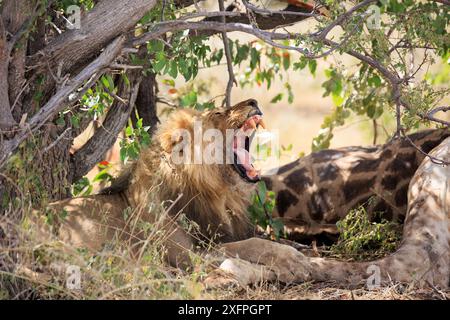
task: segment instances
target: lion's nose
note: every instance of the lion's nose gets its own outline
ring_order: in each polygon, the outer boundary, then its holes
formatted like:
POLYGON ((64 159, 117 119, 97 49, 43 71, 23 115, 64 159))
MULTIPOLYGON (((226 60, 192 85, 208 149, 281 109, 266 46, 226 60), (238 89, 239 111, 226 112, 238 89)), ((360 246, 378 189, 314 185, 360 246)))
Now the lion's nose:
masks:
POLYGON ((252 110, 250 111, 248 116, 251 117, 257 115, 262 116, 263 114, 263 113, 260 109, 256 101, 252 101, 252 103, 250 104, 252 108, 252 110))

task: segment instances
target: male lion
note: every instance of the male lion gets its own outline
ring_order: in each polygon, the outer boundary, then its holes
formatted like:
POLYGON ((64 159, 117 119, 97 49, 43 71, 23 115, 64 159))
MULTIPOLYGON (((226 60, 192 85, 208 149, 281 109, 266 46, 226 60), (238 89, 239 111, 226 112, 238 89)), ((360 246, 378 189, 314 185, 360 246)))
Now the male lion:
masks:
MULTIPOLYGON (((96 195, 59 201, 49 206, 55 213, 66 211, 65 219, 59 219, 56 233, 60 241, 76 246, 85 247, 96 251, 101 249, 104 244, 116 237, 138 244, 145 240, 145 234, 138 230, 135 223, 131 223, 124 218, 124 212, 130 207, 140 222, 154 223, 159 219, 148 206, 162 203, 167 214, 163 222, 158 222, 168 236, 164 244, 167 250, 167 257, 171 265, 184 267, 189 264, 188 251, 201 240, 221 242, 228 242, 246 239, 254 235, 254 227, 250 222, 247 215, 250 193, 255 182, 259 180, 257 173, 250 161, 248 152, 251 136, 257 126, 263 125, 262 114, 255 100, 250 99, 242 102, 228 109, 216 109, 202 112, 191 109, 186 109, 175 112, 159 129, 151 146, 143 151, 138 161, 129 168, 108 188, 96 195), (226 138, 228 128, 234 130, 234 136, 228 141, 224 138, 220 148, 223 148, 223 163, 226 163, 227 150, 232 150, 231 164, 197 164, 193 163, 195 143, 190 143, 191 158, 176 164, 172 154, 184 157, 183 150, 176 149, 194 139, 195 123, 199 123, 203 132, 209 129, 218 129, 226 138), (182 214, 199 226, 198 235, 194 236, 184 231, 176 221, 182 214), (181 130, 188 134, 183 136, 181 130)), ((204 142, 205 147, 211 142, 204 142)))

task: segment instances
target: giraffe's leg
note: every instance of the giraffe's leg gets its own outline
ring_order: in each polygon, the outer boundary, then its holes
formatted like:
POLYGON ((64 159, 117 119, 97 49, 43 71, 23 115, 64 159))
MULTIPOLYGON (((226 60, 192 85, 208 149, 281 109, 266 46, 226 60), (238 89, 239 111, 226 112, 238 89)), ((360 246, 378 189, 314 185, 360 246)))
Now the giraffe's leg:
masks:
MULTIPOLYGON (((450 270, 449 266, 450 250, 449 246, 450 238, 449 226, 450 203, 450 167, 434 163, 430 158, 426 158, 418 169, 411 182, 408 195, 409 202, 407 215, 404 228, 402 242, 398 250, 391 255, 373 262, 357 263, 346 263, 320 258, 311 258, 312 270, 311 278, 318 280, 331 279, 340 281, 353 282, 367 279, 368 268, 373 265, 379 268, 381 281, 388 282, 392 280, 402 282, 418 282, 422 284, 432 284, 444 288, 448 287, 450 270)), ((448 138, 431 152, 432 157, 450 162, 450 138, 448 138)))
MULTIPOLYGON (((449 265, 450 251, 449 247, 450 237, 449 226, 450 200, 450 166, 442 166, 426 158, 417 171, 410 185, 408 197, 409 201, 407 217, 405 223, 403 239, 401 245, 397 251, 391 255, 375 261, 358 263, 338 261, 324 258, 312 258, 306 257, 292 247, 260 239, 255 238, 223 245, 227 255, 265 266, 274 272, 278 279, 283 282, 299 282, 311 280, 334 280, 343 284, 360 284, 365 282, 370 273, 379 271, 381 283, 393 281, 412 283, 430 284, 444 288, 448 287, 450 270, 449 265)), ((450 138, 447 138, 430 153, 433 157, 450 162, 450 138)), ((237 268, 238 270, 228 269, 237 277, 241 277, 245 270, 237 268)))

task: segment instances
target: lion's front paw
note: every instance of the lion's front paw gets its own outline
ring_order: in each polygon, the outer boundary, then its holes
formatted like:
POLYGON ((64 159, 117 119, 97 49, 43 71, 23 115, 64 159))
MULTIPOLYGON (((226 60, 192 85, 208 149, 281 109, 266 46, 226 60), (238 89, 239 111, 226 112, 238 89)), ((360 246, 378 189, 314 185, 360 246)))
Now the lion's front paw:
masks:
POLYGON ((307 257, 292 247, 290 246, 258 238, 252 238, 247 240, 225 244, 223 246, 228 256, 239 258, 240 261, 244 260, 254 266, 264 267, 264 271, 272 274, 271 278, 274 278, 284 283, 303 282, 309 280, 311 272, 311 266, 307 257))
POLYGON ((205 279, 204 278, 203 284, 205 285, 206 289, 230 289, 238 287, 240 284, 238 280, 231 274, 225 271, 218 268, 209 273, 205 279))
POLYGON ((245 286, 262 282, 275 280, 276 276, 274 272, 262 265, 254 264, 240 259, 230 258, 223 261, 220 266, 208 275, 204 282, 207 288, 214 288, 218 287, 222 288, 240 285, 241 286, 245 286))

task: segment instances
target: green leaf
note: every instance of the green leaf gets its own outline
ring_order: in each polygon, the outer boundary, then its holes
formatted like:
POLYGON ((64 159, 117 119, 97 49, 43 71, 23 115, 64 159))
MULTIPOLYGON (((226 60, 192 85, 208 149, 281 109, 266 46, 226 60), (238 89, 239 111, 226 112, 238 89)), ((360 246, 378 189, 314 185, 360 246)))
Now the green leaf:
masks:
POLYGON ((127 76, 125 72, 121 74, 123 80, 126 86, 128 87, 130 86, 130 82, 128 77, 127 76))
POLYGON ((66 125, 64 118, 64 115, 61 115, 56 121, 56 125, 63 127, 66 125))
POLYGON ((368 83, 370 86, 379 87, 381 86, 381 78, 379 76, 375 75, 371 76, 373 77, 368 78, 368 83))
POLYGON ((375 113, 376 109, 376 108, 375 104, 372 103, 367 106, 367 116, 370 118, 374 118, 375 113))
POLYGON ((272 103, 276 103, 282 100, 283 96, 283 93, 280 93, 278 94, 273 98, 272 99, 270 102, 272 103))
POLYGON ((152 64, 154 71, 157 73, 161 72, 166 65, 167 61, 164 56, 161 59, 156 61, 156 63, 152 64))
POLYGON ((343 104, 344 100, 344 98, 342 96, 333 94, 332 96, 332 100, 335 106, 341 106, 343 104))
POLYGON ((259 51, 255 48, 251 48, 251 53, 250 51, 251 58, 250 63, 250 67, 252 70, 256 68, 260 63, 260 58, 261 56, 259 51))
POLYGON ((107 80, 109 84, 109 87, 107 87, 111 90, 115 89, 113 88, 115 87, 113 77, 112 79, 111 75, 107 74, 109 75, 106 75, 107 80))
POLYGON ((101 79, 101 81, 104 87, 107 87, 105 88, 110 89, 110 87, 108 79, 104 76, 102 76, 101 79))
POLYGON ((258 181, 258 191, 259 197, 261 202, 264 203, 266 202, 266 198, 267 188, 264 181, 260 181, 259 183, 258 181))
POLYGON ((288 54, 284 54, 283 57, 283 66, 284 70, 288 70, 290 66, 290 55, 288 54))
POLYGON ((125 130, 125 134, 128 138, 129 137, 133 135, 133 128, 129 126, 128 127, 127 126, 125 130))
POLYGON ((78 117, 79 116, 74 115, 72 117, 71 115, 70 121, 72 126, 77 129, 80 128, 80 121, 78 117))
POLYGON ((284 229, 284 225, 281 219, 277 218, 278 219, 274 219, 271 226, 273 230, 275 236, 277 240, 280 238, 284 229))
MULTIPOLYGON (((162 82, 166 85, 171 86, 169 87, 174 87, 175 85, 175 81, 172 79, 164 79, 162 82)), ((181 60, 179 63, 179 68, 181 64, 181 60)))
POLYGON ((158 40, 152 40, 148 43, 147 47, 148 49, 148 53, 151 53, 149 54, 160 52, 164 50, 164 44, 162 41, 158 40))
POLYGON ((197 102, 197 92, 193 91, 190 92, 181 98, 181 106, 184 107, 190 107, 194 106, 197 102))
POLYGON ((296 70, 301 70, 305 68, 308 64, 308 60, 303 57, 302 57, 299 62, 295 62, 293 65, 293 69, 296 70))
POLYGON ((110 168, 106 168, 102 170, 93 178, 93 182, 109 181, 113 178, 112 177, 108 172, 108 169, 110 168))
POLYGON ((170 63, 169 74, 172 78, 176 78, 178 74, 178 67, 177 62, 176 60, 172 60, 170 63))
POLYGON ((315 75, 315 74, 317 66, 317 61, 312 59, 310 61, 309 59, 308 65, 310 72, 314 77, 315 75))

